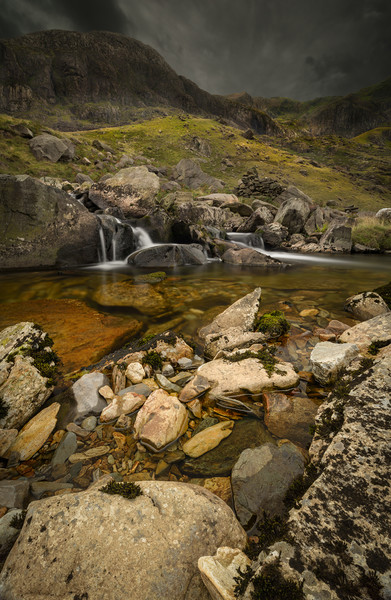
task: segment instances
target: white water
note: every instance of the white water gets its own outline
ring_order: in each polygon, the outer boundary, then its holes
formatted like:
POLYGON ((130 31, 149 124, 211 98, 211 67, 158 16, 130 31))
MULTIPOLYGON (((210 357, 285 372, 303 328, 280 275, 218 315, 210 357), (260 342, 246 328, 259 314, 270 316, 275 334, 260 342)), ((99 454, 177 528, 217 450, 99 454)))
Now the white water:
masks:
POLYGON ((132 227, 134 238, 135 236, 136 244, 136 250, 140 250, 139 249, 153 246, 158 244, 154 244, 150 236, 147 232, 147 231, 140 227, 132 227))
POLYGON ((107 254, 106 249, 104 232, 102 227, 99 228, 100 248, 100 258, 102 263, 106 263, 107 261, 107 254))

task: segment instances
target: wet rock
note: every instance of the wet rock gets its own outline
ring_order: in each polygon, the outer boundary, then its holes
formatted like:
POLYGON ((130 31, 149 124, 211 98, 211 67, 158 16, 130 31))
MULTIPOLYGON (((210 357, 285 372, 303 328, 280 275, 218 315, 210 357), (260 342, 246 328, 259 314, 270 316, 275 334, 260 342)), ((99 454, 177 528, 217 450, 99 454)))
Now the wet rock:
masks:
POLYGON ((131 392, 127 392, 124 394, 115 396, 110 403, 103 410, 100 416, 100 422, 108 422, 123 415, 130 414, 139 409, 146 402, 146 396, 131 392))
POLYGON ((55 427, 57 422, 56 417, 60 407, 59 403, 55 402, 46 408, 42 410, 29 421, 20 431, 14 442, 7 451, 7 457, 16 451, 19 455, 21 461, 29 460, 44 444, 55 427))
POLYGON ((289 235, 288 228, 280 223, 273 222, 268 225, 262 226, 260 232, 262 236, 265 246, 271 248, 280 248, 287 239, 289 235))
POLYGON ((192 360, 186 357, 184 357, 178 360, 178 366, 182 369, 187 369, 192 367, 193 365, 193 364, 192 360))
POLYGON ((373 341, 384 341, 391 340, 391 314, 390 312, 372 318, 348 329, 343 332, 339 339, 342 343, 352 343, 357 345, 361 349, 367 348, 373 341))
POLYGON ((285 442, 278 446, 271 444, 265 444, 259 448, 246 449, 240 456, 233 469, 231 477, 235 509, 238 518, 242 525, 247 525, 254 514, 261 518, 265 510, 271 516, 284 514, 285 507, 283 501, 286 493, 292 481, 304 473, 304 459, 302 454, 295 445, 289 442, 285 442))
POLYGON ((215 556, 205 556, 198 559, 198 566, 202 579, 213 600, 235 600, 236 596, 234 592, 237 583, 236 579, 241 571, 243 574, 252 562, 242 550, 225 547, 220 547, 215 556))
POLYGON ((29 146, 34 156, 37 160, 48 160, 52 162, 58 162, 60 159, 65 160, 70 160, 74 158, 75 154, 75 148, 72 142, 66 138, 61 138, 48 134, 40 134, 29 141, 29 146))
POLYGON ((350 326, 337 320, 331 320, 327 325, 327 329, 331 331, 338 337, 345 331, 350 328, 350 326))
POLYGON ((263 397, 265 405, 265 423, 271 433, 280 438, 285 438, 300 444, 304 447, 311 442, 312 437, 309 431, 310 425, 313 425, 318 406, 308 398, 297 396, 290 396, 280 393, 265 393, 263 397))
POLYGON ((10 552, 0 579, 0 593, 3 598, 31 595, 38 589, 42 597, 50 597, 55 589, 58 600, 68 599, 71 584, 72 596, 87 596, 92 600, 108 597, 124 600, 129 598, 129 589, 134 599, 147 600, 158 597, 173 600, 208 600, 209 595, 198 572, 197 563, 199 557, 214 554, 219 546, 244 547, 247 538, 227 504, 201 487, 163 481, 139 481, 143 494, 131 500, 118 495, 108 495, 99 490, 110 478, 105 478, 84 492, 41 500, 30 509, 17 546, 10 552), (106 573, 104 578, 96 577, 96 556, 100 557, 99 570, 106 573), (105 535, 101 532, 102 522, 105 526, 105 535))
POLYGON ((221 441, 217 447, 198 458, 187 458, 181 467, 181 471, 187 475, 195 477, 222 477, 229 476, 233 467, 243 450, 259 446, 264 443, 273 443, 273 438, 264 425, 259 420, 247 419, 242 419, 235 422, 231 435, 221 441))
POLYGON ((327 385, 338 377, 340 371, 348 366, 352 360, 359 354, 359 349, 357 345, 350 343, 339 344, 331 342, 319 342, 312 351, 310 357, 310 362, 313 374, 316 380, 323 385, 327 385))
POLYGON ((162 368, 162 374, 166 377, 170 377, 174 375, 175 374, 175 370, 174 369, 170 363, 166 363, 162 368))
POLYGON ((82 421, 81 426, 82 428, 88 431, 93 431, 95 428, 97 424, 97 419, 95 416, 91 416, 86 418, 82 421))
POLYGON ((30 485, 27 479, 19 479, 17 480, 4 480, 0 481, 0 506, 4 506, 8 508, 17 508, 24 509, 28 498, 30 485))
POLYGON ((353 316, 363 321, 367 320, 390 311, 389 307, 380 295, 374 292, 364 292, 350 297, 345 301, 344 310, 353 314, 353 316))
POLYGON ((175 397, 171 396, 163 390, 155 390, 149 397, 138 414, 134 426, 136 435, 142 444, 153 451, 158 452, 182 435, 187 430, 188 424, 188 419, 187 412, 183 404, 175 397))
POLYGON ((86 438, 90 435, 90 431, 86 430, 72 422, 66 426, 67 431, 73 432, 74 433, 78 436, 82 438, 86 438))
POLYGON ((170 393, 177 393, 181 392, 181 388, 177 385, 173 383, 163 375, 156 373, 155 375, 155 379, 159 386, 161 388, 166 391, 170 393))
POLYGON ((162 244, 162 245, 147 247, 137 251, 130 255, 128 259, 129 264, 141 267, 171 267, 183 265, 201 265, 206 263, 207 259, 202 251, 202 247, 196 244, 162 244))
MULTIPOLYGON (((103 446, 98 446, 90 448, 84 452, 76 453, 70 456, 68 460, 72 464, 76 466, 77 463, 81 462, 102 456, 103 456, 109 453, 111 449, 108 445, 101 445, 103 446)), ((75 477, 75 475, 72 476, 75 477)))
POLYGON ((199 457, 217 446, 220 442, 231 434, 234 425, 234 421, 222 421, 217 424, 207 428, 195 435, 193 437, 183 444, 182 448, 186 455, 195 458, 199 457))
POLYGON ((53 466, 65 463, 65 462, 69 457, 76 452, 77 446, 77 438, 75 432, 67 432, 62 438, 55 452, 51 462, 53 466))
POLYGON ((103 373, 98 372, 94 372, 83 375, 83 376, 72 385, 72 393, 76 403, 75 413, 74 418, 75 422, 80 421, 87 416, 94 415, 99 415, 107 405, 105 401, 100 395, 99 390, 104 386, 109 384, 109 380, 103 373))
POLYGON ((256 358, 245 358, 236 362, 232 362, 226 358, 218 358, 199 367, 198 373, 207 378, 211 384, 210 396, 215 397, 219 395, 231 395, 243 393, 245 390, 251 394, 258 394, 262 391, 276 389, 288 389, 296 386, 299 380, 299 377, 290 363, 282 362, 278 362, 273 372, 269 375, 260 361, 256 358))
POLYGON ((238 265, 258 266, 277 267, 286 267, 283 263, 264 254, 250 248, 240 248, 238 249, 230 249, 225 252, 224 253, 221 258, 223 262, 238 265))
POLYGON ((131 281, 126 280, 114 282, 104 284, 95 291, 94 296, 94 300, 103 306, 123 306, 136 309, 144 314, 151 315, 158 315, 168 311, 169 305, 163 294, 147 283, 135 284, 131 281))
POLYGON ((140 384, 133 385, 123 389, 118 392, 118 396, 122 396, 130 392, 147 397, 150 395, 153 390, 148 385, 144 383, 140 383, 140 384))
POLYGON ((199 334, 200 338, 204 340, 207 335, 213 335, 220 336, 228 329, 235 327, 240 328, 243 332, 252 330, 256 316, 258 312, 261 295, 261 288, 256 288, 254 291, 239 299, 216 317, 210 324, 200 329, 199 334))
POLYGON ((210 389, 210 384, 208 380, 204 377, 198 374, 190 381, 189 381, 181 391, 179 397, 179 401, 186 403, 200 396, 210 389))
POLYGON ((265 341, 266 337, 263 333, 249 331, 244 332, 240 327, 231 327, 233 328, 226 329, 221 336, 216 336, 216 334, 210 334, 205 337, 205 347, 204 352, 207 357, 214 358, 220 350, 228 351, 242 348, 246 348, 254 344, 258 344, 265 341))
POLYGON ((31 483, 31 493, 34 498, 39 499, 46 493, 49 492, 52 494, 61 490, 65 490, 74 488, 73 483, 54 482, 44 481, 39 481, 31 483))

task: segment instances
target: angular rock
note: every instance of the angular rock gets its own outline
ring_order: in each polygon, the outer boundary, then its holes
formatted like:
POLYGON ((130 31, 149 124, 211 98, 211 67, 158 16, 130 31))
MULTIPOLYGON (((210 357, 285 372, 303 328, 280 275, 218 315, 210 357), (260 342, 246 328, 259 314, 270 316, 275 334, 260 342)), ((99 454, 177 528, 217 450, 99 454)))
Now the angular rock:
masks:
POLYGON ((197 265, 205 264, 208 260, 202 251, 201 246, 194 244, 187 245, 185 244, 161 244, 163 245, 153 246, 147 248, 143 248, 135 252, 128 257, 128 263, 141 267, 171 267, 190 264, 197 265))
POLYGON ((76 452, 77 446, 77 438, 75 433, 71 432, 67 432, 62 438, 55 452, 51 462, 52 465, 64 464, 69 457, 76 452))
POLYGON ((20 460, 23 461, 30 459, 43 445, 55 427, 57 422, 56 416, 60 408, 60 404, 55 402, 41 411, 30 420, 20 431, 14 442, 7 451, 6 456, 9 457, 12 453, 16 452, 20 455, 20 460))
MULTIPOLYGON (((163 375, 156 373, 155 375, 155 379, 160 388, 170 393, 178 393, 182 390, 179 386, 174 383, 173 383, 163 375)), ((179 359, 182 360, 184 359, 179 359)))
POLYGON ((172 174, 173 179, 179 183, 191 189, 196 189, 203 186, 207 186, 214 191, 220 190, 223 186, 221 181, 203 172, 199 164, 189 159, 181 159, 178 164, 174 168, 172 174))
POLYGON ((323 250, 333 250, 339 252, 350 252, 352 247, 352 240, 351 236, 352 230, 351 226, 347 224, 345 220, 338 218, 332 221, 323 235, 320 240, 320 245, 323 250))
POLYGON ((356 344, 350 343, 339 344, 331 342, 319 342, 312 351, 310 357, 310 362, 313 374, 316 380, 323 385, 327 385, 336 379, 341 370, 347 367, 350 363, 359 353, 359 348, 356 344))
POLYGON ((261 362, 256 358, 246 358, 236 362, 232 362, 226 358, 220 358, 214 360, 199 367, 198 372, 209 380, 211 384, 210 396, 215 397, 219 395, 230 395, 239 394, 245 392, 256 395, 265 390, 280 389, 284 389, 295 387, 299 380, 299 376, 294 370, 291 364, 284 362, 277 363, 274 371, 269 376, 261 362))
POLYGON ((363 321, 367 320, 390 311, 389 307, 380 295, 374 292, 364 292, 350 297, 345 301, 344 310, 353 314, 353 316, 363 321))
POLYGON ((201 432, 196 434, 182 445, 182 448, 186 455, 191 457, 196 458, 215 448, 220 442, 231 434, 234 425, 234 421, 222 421, 217 424, 207 428, 201 432))
POLYGON ((29 141, 29 146, 33 154, 37 160, 48 160, 52 162, 57 162, 61 159, 66 160, 71 160, 75 155, 75 147, 69 139, 63 138, 61 139, 55 136, 48 134, 40 134, 29 141))
POLYGON ((179 397, 179 401, 186 403, 191 401, 205 393, 211 387, 209 381, 204 377, 198 374, 190 381, 189 381, 181 391, 179 397))
POLYGON ((171 396, 163 390, 155 390, 149 397, 138 414, 134 425, 135 433, 140 442, 155 453, 160 451, 183 434, 187 430, 188 424, 188 417, 187 412, 183 404, 175 397, 171 396))
POLYGON ((108 422, 123 415, 130 414, 139 409, 146 402, 146 396, 131 392, 127 392, 123 394, 115 396, 110 403, 103 410, 100 416, 100 422, 108 422))
POLYGON ((68 600, 70 588, 72 597, 88 596, 88 600, 100 600, 104 598, 129 599, 129 595, 140 600, 164 599, 177 600, 208 600, 209 595, 198 572, 197 561, 202 556, 214 554, 219 546, 245 547, 246 536, 230 509, 222 500, 198 486, 162 481, 139 481, 143 494, 132 500, 100 491, 110 478, 106 477, 84 492, 41 500, 30 508, 18 543, 8 557, 0 579, 0 596, 6 600, 16 597, 33 596, 37 588, 42 599, 51 597, 55 588, 57 600, 68 600), (100 556, 99 568, 106 577, 96 577, 96 555, 100 556), (102 522, 105 532, 102 536, 102 522))
POLYGON ((210 324, 200 329, 199 334, 200 338, 204 340, 207 335, 212 335, 220 336, 228 329, 235 327, 240 328, 243 332, 252 330, 256 316, 258 312, 261 294, 261 288, 256 288, 254 291, 239 299, 216 317, 210 324))
POLYGON ((97 419, 95 416, 91 416, 86 418, 82 421, 81 426, 82 428, 88 431, 93 431, 95 428, 97 424, 97 419))
POLYGON ((278 446, 271 444, 265 444, 259 448, 247 449, 240 456, 232 471, 231 478, 235 509, 238 518, 242 525, 247 525, 254 514, 261 518, 265 510, 269 516, 281 515, 285 512, 284 497, 293 480, 303 474, 305 463, 303 455, 295 445, 289 442, 285 442, 278 446))
POLYGON ((281 204, 273 221, 280 223, 287 228, 290 234, 299 233, 303 230, 304 225, 310 213, 311 203, 306 199, 299 197, 292 197, 281 204))
POLYGON ((213 206, 219 206, 231 204, 234 204, 238 202, 238 198, 235 194, 214 193, 210 194, 197 197, 197 201, 201 200, 207 202, 211 202, 213 206))
POLYGON ((205 335, 205 343, 204 354, 210 358, 214 358, 220 350, 228 351, 248 347, 254 344, 259 344, 265 341, 266 335, 260 332, 250 332, 252 331, 245 332, 239 327, 231 327, 233 328, 226 329, 222 335, 218 337, 214 334, 205 335))
POLYGON ((0 481, 0 506, 4 506, 8 508, 17 508, 24 509, 28 498, 30 485, 27 479, 19 479, 17 480, 4 480, 0 481))
POLYGON ((87 416, 94 415, 99 415, 107 405, 99 392, 101 388, 110 384, 107 376, 99 372, 92 372, 84 375, 73 384, 72 391, 76 404, 74 420, 76 422, 80 421, 87 416))
POLYGON ((256 232, 260 228, 273 222, 274 218, 273 212, 267 207, 261 206, 254 211, 249 217, 237 230, 239 232, 256 232))
POLYGON ((289 235, 288 229, 280 223, 273 222, 271 224, 263 226, 258 231, 262 236, 265 246, 271 248, 280 248, 287 239, 289 235))
POLYGON ((220 547, 215 556, 205 556, 198 559, 198 567, 201 573, 201 577, 213 600, 235 600, 237 597, 234 592, 237 582, 235 578, 237 578, 240 570, 243 574, 251 565, 251 561, 242 550, 225 547, 220 547))

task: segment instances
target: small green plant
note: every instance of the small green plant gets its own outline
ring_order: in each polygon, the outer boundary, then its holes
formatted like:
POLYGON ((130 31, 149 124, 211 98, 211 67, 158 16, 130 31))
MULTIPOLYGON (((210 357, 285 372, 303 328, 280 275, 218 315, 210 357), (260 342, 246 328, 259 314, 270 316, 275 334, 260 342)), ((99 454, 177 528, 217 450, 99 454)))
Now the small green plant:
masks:
POLYGON ((126 498, 130 499, 134 499, 138 496, 143 495, 143 493, 139 485, 132 482, 128 482, 122 483, 112 480, 105 486, 99 489, 103 492, 112 495, 121 495, 126 498))
POLYGON ((147 334, 142 338, 140 338, 137 342, 137 346, 143 346, 149 342, 155 337, 156 337, 156 334, 152 333, 148 334, 147 334))
POLYGON ((276 338, 280 337, 286 334, 290 330, 290 325, 288 321, 287 321, 283 312, 279 310, 275 310, 268 313, 266 313, 259 318, 255 326, 255 330, 267 334, 269 337, 276 338))
POLYGON ((149 364, 153 369, 158 370, 162 368, 163 363, 161 355, 158 352, 154 351, 150 351, 143 357, 142 362, 142 364, 149 364))
POLYGON ((368 349, 368 353, 372 355, 376 355, 378 354, 380 349, 385 347, 391 344, 391 340, 376 340, 378 341, 373 341, 370 345, 368 349))
POLYGON ((374 217, 360 217, 356 222, 352 229, 352 239, 353 243, 357 243, 382 251, 391 249, 391 225, 382 223, 374 217))
POLYGON ((21 512, 13 516, 10 522, 10 526, 16 529, 21 530, 23 526, 26 516, 27 512, 26 510, 22 510, 21 512))
POLYGON ((317 226, 316 228, 316 232, 321 233, 325 233, 325 231, 326 231, 328 227, 328 223, 324 223, 322 227, 317 226))

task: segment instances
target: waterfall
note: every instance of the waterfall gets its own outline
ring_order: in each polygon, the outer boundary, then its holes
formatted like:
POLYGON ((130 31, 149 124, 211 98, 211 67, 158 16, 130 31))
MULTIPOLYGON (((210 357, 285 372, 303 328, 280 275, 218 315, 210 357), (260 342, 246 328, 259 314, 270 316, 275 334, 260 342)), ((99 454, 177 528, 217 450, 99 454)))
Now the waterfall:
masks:
POLYGON ((115 266, 119 263, 127 264, 127 256, 136 250, 155 245, 147 231, 140 227, 133 227, 129 224, 111 215, 97 215, 101 224, 99 228, 99 235, 100 247, 98 252, 99 256, 100 265, 105 265, 105 268, 112 268, 109 266, 115 266))
POLYGON ((250 247, 255 249, 264 250, 265 246, 261 235, 254 233, 247 233, 227 232, 227 239, 239 245, 246 247, 250 247))
POLYGON ((104 233, 102 226, 100 226, 99 229, 100 249, 99 258, 100 256, 100 262, 105 263, 107 262, 107 258, 106 245, 104 233))
POLYGON ((150 236, 145 229, 144 229, 140 227, 132 227, 134 237, 136 241, 136 250, 147 247, 153 246, 154 244, 150 236))

